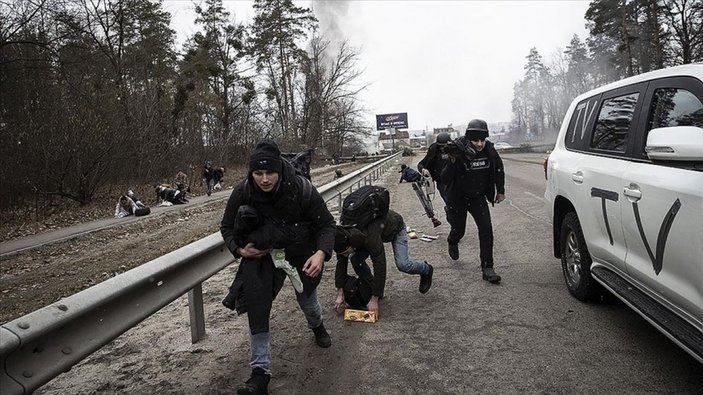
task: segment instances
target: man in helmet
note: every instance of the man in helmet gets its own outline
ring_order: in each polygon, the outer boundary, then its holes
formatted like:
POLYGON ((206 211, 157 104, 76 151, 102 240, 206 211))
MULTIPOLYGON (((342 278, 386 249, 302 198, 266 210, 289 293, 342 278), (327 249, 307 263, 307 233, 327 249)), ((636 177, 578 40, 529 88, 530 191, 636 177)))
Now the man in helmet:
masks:
POLYGON ((483 279, 495 284, 501 282, 501 277, 495 273, 493 257, 493 233, 488 202, 492 204, 499 203, 505 199, 504 181, 505 177, 502 160, 490 141, 486 140, 489 134, 486 121, 479 119, 473 119, 468 124, 465 135, 447 144, 445 151, 449 154, 447 164, 442 171, 440 178, 447 186, 447 219, 451 226, 451 230, 448 236, 448 253, 453 260, 459 260, 458 244, 465 232, 467 212, 471 214, 478 229, 482 275, 483 279))
POLYGON ((440 173, 446 164, 448 154, 444 152, 444 148, 451 139, 450 134, 443 132, 437 135, 435 142, 430 145, 424 158, 417 165, 419 171, 425 176, 430 175, 437 184, 437 188, 443 201, 447 204, 446 189, 446 185, 440 182, 440 173))

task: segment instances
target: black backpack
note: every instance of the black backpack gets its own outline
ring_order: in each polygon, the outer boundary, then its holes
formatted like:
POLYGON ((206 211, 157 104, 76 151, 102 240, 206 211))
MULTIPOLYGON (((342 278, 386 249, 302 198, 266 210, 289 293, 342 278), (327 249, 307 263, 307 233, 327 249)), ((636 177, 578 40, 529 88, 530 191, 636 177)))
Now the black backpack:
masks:
POLYGON ((389 210, 390 196, 387 189, 379 186, 366 185, 359 188, 344 198, 341 212, 340 221, 342 225, 353 226, 359 229, 365 229, 371 221, 377 218, 385 217, 389 210))
POLYGON ((281 156, 291 164, 295 170, 296 174, 301 175, 311 181, 310 169, 310 165, 312 160, 313 149, 307 149, 296 154, 286 153, 282 153, 281 156))
POLYGON ((343 290, 345 302, 350 308, 360 310, 365 310, 372 296, 372 285, 367 281, 348 274, 343 290))

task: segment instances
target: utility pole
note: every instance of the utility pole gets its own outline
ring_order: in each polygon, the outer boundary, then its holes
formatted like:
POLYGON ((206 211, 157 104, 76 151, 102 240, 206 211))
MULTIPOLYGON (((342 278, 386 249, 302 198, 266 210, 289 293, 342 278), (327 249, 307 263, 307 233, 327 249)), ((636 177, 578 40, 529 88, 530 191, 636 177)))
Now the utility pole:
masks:
POLYGON ((392 145, 392 152, 394 153, 395 151, 394 138, 396 130, 395 128, 389 128, 391 129, 386 129, 388 130, 391 137, 392 145))

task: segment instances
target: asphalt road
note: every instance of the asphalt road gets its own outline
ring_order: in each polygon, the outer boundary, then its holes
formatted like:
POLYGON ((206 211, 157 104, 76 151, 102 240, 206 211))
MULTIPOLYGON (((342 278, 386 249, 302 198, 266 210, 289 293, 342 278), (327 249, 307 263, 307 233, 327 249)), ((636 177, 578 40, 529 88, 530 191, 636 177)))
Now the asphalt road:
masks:
MULTIPOLYGON (((439 241, 410 240, 410 256, 429 260, 435 267, 433 287, 425 296, 417 293, 418 277, 401 273, 389 264, 385 298, 380 303, 380 322, 369 324, 345 322, 331 311, 334 294, 332 281, 334 261, 327 265, 319 293, 333 345, 329 350, 316 348, 287 285, 276 301, 272 315, 274 375, 270 387, 271 393, 368 393, 372 394, 443 393, 617 393, 701 393, 703 386, 703 367, 621 302, 614 300, 587 304, 572 298, 566 289, 558 260, 552 256, 551 229, 543 198, 544 178, 539 155, 505 155, 507 200, 492 209, 495 242, 494 253, 496 270, 504 279, 499 286, 482 281, 479 266, 476 229, 470 219, 466 237, 460 242, 460 260, 448 259, 445 240, 449 228, 442 214, 438 216, 445 224, 433 229, 409 184, 398 184, 399 175, 392 170, 378 182, 390 188, 392 208, 403 215, 407 224, 419 233, 439 234, 439 241)), ((208 338, 196 345, 188 345, 187 308, 182 300, 171 305, 47 386, 42 393, 93 392, 232 393, 235 386, 249 376, 246 319, 236 317, 218 305, 231 278, 229 273, 205 284, 208 338)), ((416 166, 418 158, 403 158, 403 162, 416 166)), ((434 204, 440 214, 442 205, 438 196, 434 204)), ((387 256, 392 263, 392 252, 387 247, 387 256)))

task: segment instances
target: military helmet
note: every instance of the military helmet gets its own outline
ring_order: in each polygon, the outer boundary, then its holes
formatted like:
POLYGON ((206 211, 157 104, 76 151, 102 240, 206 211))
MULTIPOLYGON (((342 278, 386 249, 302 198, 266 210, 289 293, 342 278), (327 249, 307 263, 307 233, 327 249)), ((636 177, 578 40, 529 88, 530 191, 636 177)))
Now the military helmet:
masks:
POLYGON ((477 131, 484 132, 488 133, 488 129, 487 124, 484 120, 478 119, 473 119, 468 123, 467 127, 466 132, 473 131, 477 131))
POLYGON ((436 143, 439 145, 443 145, 447 143, 451 140, 449 133, 443 132, 441 133, 439 133, 436 138, 436 143))

